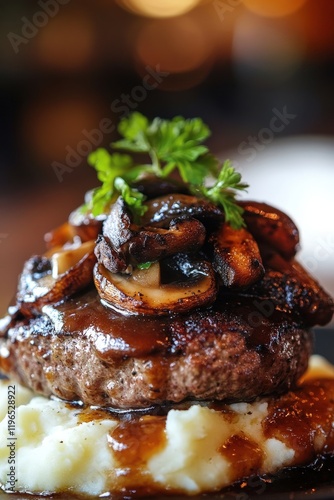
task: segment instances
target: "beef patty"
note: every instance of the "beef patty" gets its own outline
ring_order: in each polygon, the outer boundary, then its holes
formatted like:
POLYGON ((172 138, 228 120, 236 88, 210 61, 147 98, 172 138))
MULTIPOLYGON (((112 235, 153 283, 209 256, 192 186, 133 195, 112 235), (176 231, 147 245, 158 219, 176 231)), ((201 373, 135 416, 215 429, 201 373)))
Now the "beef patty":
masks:
POLYGON ((49 396, 54 395, 69 401, 79 400, 87 404, 121 408, 142 408, 169 402, 179 402, 186 399, 243 401, 274 392, 280 393, 289 389, 305 371, 312 348, 312 335, 300 322, 289 314, 273 310, 253 299, 220 297, 212 307, 164 318, 151 317, 125 316, 101 304, 95 288, 73 297, 62 304, 44 306, 40 315, 29 319, 17 318, 4 328, 0 342, 0 369, 39 393, 49 396))

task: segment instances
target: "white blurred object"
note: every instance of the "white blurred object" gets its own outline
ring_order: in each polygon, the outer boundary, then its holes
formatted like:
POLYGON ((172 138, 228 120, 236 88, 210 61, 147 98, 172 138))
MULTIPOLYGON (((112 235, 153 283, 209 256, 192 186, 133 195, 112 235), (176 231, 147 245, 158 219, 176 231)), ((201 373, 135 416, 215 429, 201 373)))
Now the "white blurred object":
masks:
POLYGON ((298 254, 298 259, 303 265, 321 284, 330 294, 334 296, 334 145, 334 139, 324 137, 305 136, 282 139, 276 139, 262 150, 257 152, 256 157, 251 161, 237 152, 231 151, 225 157, 231 158, 243 176, 243 180, 251 186, 243 198, 258 200, 271 204, 285 211, 295 222, 300 230, 301 242, 301 249, 298 254))

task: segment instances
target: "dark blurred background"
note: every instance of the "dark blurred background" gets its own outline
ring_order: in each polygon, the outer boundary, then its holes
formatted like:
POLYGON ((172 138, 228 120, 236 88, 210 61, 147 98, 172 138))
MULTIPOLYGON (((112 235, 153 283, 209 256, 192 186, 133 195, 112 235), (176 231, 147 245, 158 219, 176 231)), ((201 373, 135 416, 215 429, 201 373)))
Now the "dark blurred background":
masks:
POLYGON ((334 97, 334 2, 330 0, 120 0, 47 0, 2 2, 0 20, 1 121, 0 176, 0 256, 1 274, 0 311, 4 312, 15 289, 18 274, 26 257, 44 250, 43 233, 66 220, 69 212, 81 203, 86 190, 96 185, 95 172, 86 164, 87 153, 98 146, 106 146, 117 137, 116 128, 119 118, 136 109, 149 116, 171 117, 178 114, 188 117, 201 116, 213 131, 209 143, 216 154, 231 157, 252 186, 249 195, 274 203, 294 217, 301 230, 304 251, 301 255, 304 264, 334 294, 334 226, 332 220, 334 209, 334 97))

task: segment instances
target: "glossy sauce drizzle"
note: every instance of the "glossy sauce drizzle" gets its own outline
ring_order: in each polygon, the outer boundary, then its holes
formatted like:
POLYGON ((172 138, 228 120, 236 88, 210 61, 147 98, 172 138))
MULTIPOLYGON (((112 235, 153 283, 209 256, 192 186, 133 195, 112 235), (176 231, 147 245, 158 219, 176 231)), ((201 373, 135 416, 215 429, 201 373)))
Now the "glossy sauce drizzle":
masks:
POLYGON ((225 458, 232 464, 231 469, 231 473, 232 481, 258 473, 262 465, 264 455, 260 446, 253 440, 241 432, 230 437, 218 450, 224 458, 225 458))
POLYGON ((65 332, 78 333, 90 337, 102 359, 121 357, 125 355, 134 356, 140 356, 166 349, 168 345, 168 326, 170 319, 153 318, 133 315, 126 316, 102 304, 96 290, 91 290, 80 296, 69 300, 55 307, 51 306, 43 307, 43 312, 50 317, 55 327, 56 333, 61 335, 65 332))
POLYGON ((136 490, 145 488, 146 492, 151 491, 156 489, 153 479, 147 471, 147 462, 152 456, 162 450, 166 443, 165 427, 166 423, 166 417, 148 416, 143 416, 138 419, 119 423, 116 428, 110 431, 108 438, 109 445, 112 450, 117 463, 115 473, 117 477, 117 483, 122 489, 131 490, 136 490))
MULTIPOLYGON (((334 453, 334 379, 319 378, 305 381, 295 390, 275 398, 268 398, 268 414, 261 424, 265 439, 276 438, 285 443, 287 447, 296 450, 291 466, 299 466, 312 463, 318 456, 334 453)), ((119 488, 135 496, 146 495, 159 492, 159 486, 150 475, 147 469, 147 463, 151 457, 163 450, 167 443, 165 429, 167 416, 151 415, 138 415, 135 411, 118 416, 114 414, 110 416, 118 421, 118 425, 108 434, 108 443, 117 463, 113 479, 119 488)), ((261 442, 257 442, 250 436, 245 434, 242 429, 236 429, 236 433, 232 435, 223 443, 217 443, 217 450, 230 464, 230 480, 236 481, 266 472, 262 468, 267 455, 261 442)), ((214 405, 215 411, 219 412, 227 423, 234 423, 236 414, 229 406, 221 403, 214 405)), ((107 410, 92 410, 84 409, 79 420, 85 421, 107 417, 107 410)))
POLYGON ((297 390, 288 393, 275 400, 269 401, 269 413, 263 424, 264 433, 267 438, 276 438, 284 442, 295 450, 295 464, 300 465, 313 460, 317 454, 334 452, 334 379, 315 379, 304 382, 297 390))
POLYGON ((270 317, 270 322, 265 318, 257 325, 250 326, 249 317, 254 311, 254 305, 251 300, 241 298, 239 302, 234 299, 227 305, 224 297, 216 303, 214 308, 194 311, 185 317, 181 315, 161 317, 152 317, 140 315, 125 315, 102 304, 96 290, 94 289, 55 306, 43 306, 43 313, 51 319, 56 335, 76 334, 88 337, 91 341, 99 357, 105 361, 126 356, 142 357, 156 352, 165 355, 181 351, 189 341, 188 336, 197 336, 206 329, 205 325, 211 322, 222 325, 226 322, 233 330, 238 332, 245 340, 249 349, 260 352, 270 349, 271 343, 276 342, 278 336, 282 334, 281 327, 285 319, 277 310, 270 317))

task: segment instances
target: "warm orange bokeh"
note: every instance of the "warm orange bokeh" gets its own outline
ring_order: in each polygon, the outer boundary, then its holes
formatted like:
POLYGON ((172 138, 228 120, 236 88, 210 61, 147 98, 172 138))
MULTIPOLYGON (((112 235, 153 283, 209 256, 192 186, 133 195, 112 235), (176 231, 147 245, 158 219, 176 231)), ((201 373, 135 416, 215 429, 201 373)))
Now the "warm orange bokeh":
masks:
POLYGON ((195 7, 200 3, 200 0, 131 0, 118 0, 118 3, 122 6, 137 14, 150 17, 161 18, 177 16, 181 15, 189 11, 195 7))
POLYGON ((295 12, 299 9, 305 4, 307 0, 243 0, 244 5, 250 10, 255 13, 263 16, 270 17, 282 17, 291 14, 295 12))

